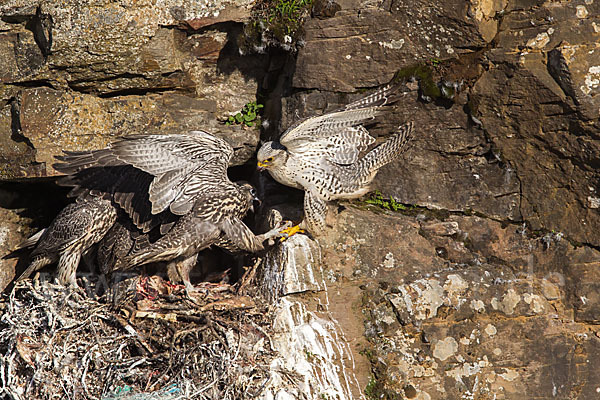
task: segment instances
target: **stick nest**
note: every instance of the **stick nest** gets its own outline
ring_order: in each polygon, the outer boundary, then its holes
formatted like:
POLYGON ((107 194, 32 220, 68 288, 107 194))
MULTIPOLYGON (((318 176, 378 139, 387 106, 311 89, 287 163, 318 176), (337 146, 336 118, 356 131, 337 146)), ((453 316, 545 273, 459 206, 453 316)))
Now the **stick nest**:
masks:
POLYGON ((181 288, 171 285, 157 276, 143 277, 138 276, 121 282, 99 297, 94 294, 98 287, 98 277, 86 281, 86 290, 67 289, 47 281, 29 280, 18 283, 9 294, 4 294, 0 301, 0 397, 12 399, 178 399, 183 398, 204 399, 240 399, 256 397, 268 383, 270 363, 274 356, 269 337, 270 317, 267 306, 258 299, 236 294, 235 288, 227 284, 204 283, 198 286, 199 294, 190 299, 181 288))

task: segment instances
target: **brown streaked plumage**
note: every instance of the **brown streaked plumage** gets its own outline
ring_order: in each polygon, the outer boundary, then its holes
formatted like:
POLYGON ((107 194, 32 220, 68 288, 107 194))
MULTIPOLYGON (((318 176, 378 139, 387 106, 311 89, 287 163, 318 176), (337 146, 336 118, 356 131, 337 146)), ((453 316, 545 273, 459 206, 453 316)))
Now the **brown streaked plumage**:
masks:
POLYGON ((242 250, 257 251, 263 248, 262 240, 278 234, 279 230, 275 229, 261 236, 255 236, 241 220, 251 207, 255 192, 250 185, 231 182, 227 176, 227 169, 234 150, 224 141, 205 132, 195 131, 187 134, 173 135, 152 135, 132 136, 111 144, 105 149, 85 152, 67 153, 54 168, 71 175, 62 179, 61 184, 73 187, 71 195, 95 195, 112 199, 124 212, 117 226, 113 227, 99 246, 98 260, 104 272, 130 268, 151 262, 168 261, 171 276, 178 275, 190 290, 189 270, 195 265, 198 251, 220 243, 230 242, 242 250))
POLYGON ((279 234, 281 229, 277 228, 262 235, 255 235, 242 221, 256 197, 254 188, 246 183, 233 183, 225 187, 219 187, 220 195, 204 193, 189 212, 180 218, 168 232, 153 242, 149 240, 147 235, 140 237, 128 254, 117 261, 114 270, 123 270, 153 262, 167 261, 169 278, 178 281, 183 281, 188 291, 193 291, 189 277, 190 271, 196 263, 198 253, 202 250, 214 245, 237 249, 252 252, 263 250, 263 241, 279 234))
MULTIPOLYGON (((85 196, 64 208, 38 238, 36 247, 30 255, 31 261, 30 265, 17 280, 21 280, 28 277, 34 272, 47 265, 58 261, 58 279, 61 284, 76 286, 76 272, 81 256, 88 252, 94 244, 100 241, 116 220, 117 212, 111 201, 99 197, 85 196)), ((38 234, 31 237, 28 242, 33 240, 38 234)))

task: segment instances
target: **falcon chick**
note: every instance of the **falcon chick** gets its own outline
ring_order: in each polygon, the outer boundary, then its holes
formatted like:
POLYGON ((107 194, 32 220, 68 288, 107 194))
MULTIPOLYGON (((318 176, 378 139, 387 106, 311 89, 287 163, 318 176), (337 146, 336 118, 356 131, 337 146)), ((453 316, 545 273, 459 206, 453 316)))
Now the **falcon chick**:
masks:
POLYGON ((117 217, 117 212, 111 201, 98 197, 86 196, 67 206, 58 214, 49 227, 29 238, 21 247, 37 244, 30 256, 32 261, 29 266, 20 276, 17 281, 27 278, 34 272, 49 264, 58 261, 58 281, 64 285, 69 284, 77 288, 76 277, 76 272, 81 256, 86 254, 91 249, 93 245, 100 241, 115 222, 117 217))
POLYGON ((361 157, 361 153, 365 151, 375 140, 361 124, 365 120, 372 119, 382 112, 382 108, 397 88, 389 85, 372 94, 347 105, 343 108, 320 116, 312 117, 297 122, 284 132, 277 143, 272 141, 263 144, 257 155, 259 169, 266 169, 275 180, 285 185, 305 190, 304 205, 305 217, 301 224, 286 232, 290 235, 307 228, 312 234, 319 234, 324 229, 328 200, 357 198, 370 191, 369 186, 379 169, 399 157, 405 150, 412 133, 413 125, 408 123, 399 127, 398 131, 384 142, 361 157))
POLYGON ((104 273, 157 261, 171 261, 170 271, 177 270, 179 276, 190 290, 189 271, 195 264, 198 250, 229 241, 242 250, 255 251, 262 249, 262 241, 278 234, 281 229, 275 229, 261 236, 255 236, 241 220, 250 208, 255 197, 254 189, 248 184, 231 182, 227 176, 227 169, 234 153, 233 148, 223 140, 203 131, 193 131, 186 134, 170 135, 140 135, 130 136, 111 144, 106 149, 84 152, 67 152, 60 159, 63 163, 55 165, 55 169, 70 174, 60 184, 72 186, 71 196, 79 196, 83 194, 109 196, 124 212, 124 216, 100 244, 98 258, 113 265, 99 265, 104 273))
POLYGON ((137 241, 132 251, 115 265, 114 269, 125 269, 153 262, 168 261, 168 274, 170 279, 174 281, 183 281, 189 294, 195 290, 190 282, 189 273, 196 263, 199 252, 213 245, 228 248, 232 248, 252 252, 263 250, 263 241, 280 234, 281 228, 275 228, 264 234, 256 236, 242 221, 248 210, 252 209, 253 201, 257 200, 255 188, 246 183, 232 183, 219 189, 219 193, 203 193, 188 213, 180 218, 168 232, 153 243, 148 240, 137 241))

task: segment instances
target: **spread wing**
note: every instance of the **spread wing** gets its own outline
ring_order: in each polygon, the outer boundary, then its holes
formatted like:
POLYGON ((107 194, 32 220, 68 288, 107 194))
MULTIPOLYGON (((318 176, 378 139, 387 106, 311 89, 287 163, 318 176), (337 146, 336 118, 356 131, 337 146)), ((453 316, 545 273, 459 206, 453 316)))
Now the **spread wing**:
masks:
POLYGON ((220 226, 225 235, 226 242, 231 244, 238 249, 250 252, 257 252, 264 249, 263 245, 256 235, 238 218, 233 216, 228 218, 224 218, 220 226))
POLYGON ((290 152, 302 151, 307 144, 312 142, 319 141, 330 136, 334 136, 347 129, 359 125, 365 120, 372 119, 382 112, 382 107, 389 102, 391 95, 397 91, 399 85, 386 85, 386 86, 371 94, 345 106, 341 109, 319 116, 307 118, 298 122, 293 125, 283 133, 280 139, 280 143, 286 147, 290 152))
POLYGON ((353 164, 358 160, 360 153, 366 151, 369 145, 371 145, 375 140, 364 127, 360 126, 346 128, 340 132, 317 141, 311 142, 311 149, 316 152, 320 152, 321 156, 326 158, 331 162, 341 165, 348 165, 353 164))
POLYGON ((226 172, 233 153, 232 147, 221 139, 202 131, 194 131, 186 134, 172 135, 133 135, 111 144, 106 149, 83 152, 65 152, 64 156, 56 158, 63 162, 53 165, 56 170, 71 175, 62 179, 59 183, 73 188, 71 195, 78 195, 86 191, 96 194, 108 194, 124 209, 138 227, 146 232, 158 224, 165 223, 164 218, 169 219, 169 212, 176 215, 183 215, 190 211, 197 196, 208 187, 218 187, 229 183, 226 172))
POLYGON ((152 262, 169 261, 188 252, 195 253, 209 246, 217 241, 221 231, 217 226, 208 221, 203 221, 189 215, 180 220, 168 233, 152 243, 147 240, 138 240, 131 252, 124 259, 122 263, 116 266, 117 269, 126 269, 135 266, 152 262))
POLYGON ((182 215, 188 212, 193 206, 195 197, 202 189, 202 185, 212 185, 217 186, 228 180, 226 171, 234 152, 232 147, 221 139, 202 131, 195 131, 185 135, 157 135, 136 137, 118 142, 113 146, 113 151, 118 159, 154 176, 149 189, 149 199, 152 204, 152 213, 156 214, 168 208, 176 215, 182 215))

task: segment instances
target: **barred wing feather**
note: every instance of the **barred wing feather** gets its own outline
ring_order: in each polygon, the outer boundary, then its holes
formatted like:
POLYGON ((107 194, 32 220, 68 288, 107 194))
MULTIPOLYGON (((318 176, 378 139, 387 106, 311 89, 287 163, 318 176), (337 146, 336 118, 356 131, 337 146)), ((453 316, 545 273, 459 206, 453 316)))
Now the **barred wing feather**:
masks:
POLYGON ((166 229, 172 223, 174 215, 183 215, 191 209, 197 196, 202 192, 220 193, 222 187, 230 184, 226 172, 234 150, 223 140, 201 131, 193 131, 186 134, 162 135, 133 135, 111 144, 105 149, 83 152, 65 152, 64 156, 56 157, 63 162, 55 164, 55 169, 70 175, 64 177, 58 182, 62 185, 74 187, 69 196, 77 196, 87 193, 111 197, 129 215, 136 226, 146 232, 158 225, 166 229))
POLYGON ((280 139, 280 143, 285 146, 292 152, 302 147, 304 143, 317 141, 325 137, 333 136, 339 133, 339 130, 357 126, 366 120, 374 118, 382 112, 382 107, 397 100, 393 96, 398 92, 399 84, 389 84, 374 92, 337 110, 318 116, 305 119, 294 124, 287 130, 283 134, 280 139))
POLYGON ((171 205, 170 211, 177 215, 183 215, 191 209, 195 195, 200 192, 205 185, 219 185, 228 180, 226 173, 230 161, 233 155, 233 148, 223 140, 201 131, 194 131, 187 135, 156 135, 128 138, 113 145, 113 151, 118 159, 154 176, 148 192, 153 214, 159 213, 171 205))
POLYGON ((286 147, 291 152, 300 147, 307 142, 311 142, 334 135, 340 131, 338 130, 358 125, 364 121, 376 117, 380 112, 379 107, 367 107, 361 109, 337 111, 319 116, 306 119, 295 124, 286 131, 280 138, 280 143, 286 147))

